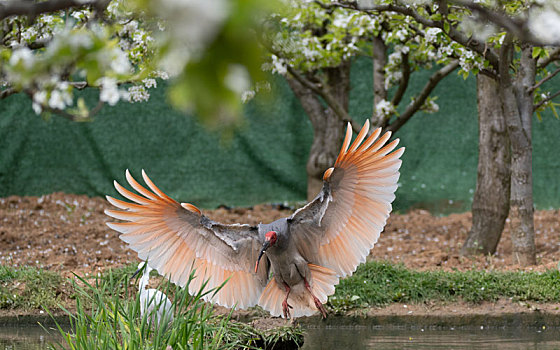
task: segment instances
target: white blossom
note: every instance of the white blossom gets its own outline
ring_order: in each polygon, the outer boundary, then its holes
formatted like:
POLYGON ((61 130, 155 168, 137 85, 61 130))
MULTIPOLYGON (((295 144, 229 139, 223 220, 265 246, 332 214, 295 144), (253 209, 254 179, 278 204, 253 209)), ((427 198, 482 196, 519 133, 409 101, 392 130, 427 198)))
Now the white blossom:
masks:
POLYGON ((391 53, 388 58, 388 64, 391 65, 399 65, 402 61, 402 56, 401 52, 400 52, 394 51, 396 52, 391 53))
POLYGON ((98 84, 100 87, 100 95, 99 97, 100 101, 106 102, 112 106, 118 102, 120 98, 120 94, 117 85, 116 79, 107 77, 102 77, 104 78, 99 79, 98 84))
POLYGON ((157 87, 157 81, 155 79, 151 78, 147 78, 147 79, 142 80, 142 82, 146 88, 150 88, 155 87, 153 88, 157 87))
POLYGON ((228 71, 225 77, 225 81, 224 82, 227 87, 232 90, 240 94, 249 89, 250 85, 250 78, 249 74, 247 70, 244 66, 237 64, 233 64, 228 67, 228 71))
POLYGON ((37 114, 41 114, 43 108, 41 107, 46 103, 47 99, 47 92, 43 90, 42 90, 33 94, 33 100, 32 107, 35 113, 37 114))
POLYGON ((271 56, 272 60, 272 71, 273 73, 277 73, 283 75, 285 75, 287 72, 287 67, 283 60, 274 55, 271 56))
POLYGON ((242 102, 245 103, 246 103, 252 99, 253 99, 256 94, 257 93, 253 90, 247 90, 243 92, 242 91, 241 98, 242 102))
POLYGON ((68 105, 72 105, 72 100, 71 95, 67 92, 69 91, 55 89, 51 93, 48 103, 49 107, 62 110, 68 105))
POLYGON ((469 50, 461 47, 460 49, 459 47, 460 54, 459 63, 461 67, 464 71, 468 72, 475 68, 482 69, 483 67, 482 62, 480 62, 472 51, 469 50))
POLYGON ((131 70, 131 66, 126 54, 116 47, 112 52, 110 66, 113 71, 118 74, 129 74, 131 70))
POLYGON ((138 29, 138 21, 134 20, 129 20, 131 21, 128 21, 124 24, 122 29, 119 34, 127 34, 131 35, 137 31, 138 29))
POLYGON ((443 31, 439 28, 428 28, 425 33, 425 37, 426 41, 430 43, 434 43, 437 42, 437 35, 443 31))
POLYGON ((14 66, 20 63, 20 61, 25 69, 30 69, 34 64, 35 63, 34 56, 30 49, 26 47, 21 47, 19 48, 14 50, 10 58, 9 63, 10 65, 14 66))
POLYGON ((400 29, 395 32, 395 36, 398 40, 403 41, 407 40, 406 39, 407 31, 403 29, 400 29))
POLYGON ((74 32, 72 33, 67 33, 58 37, 66 43, 67 43, 75 50, 82 48, 90 49, 93 45, 93 42, 91 37, 85 33, 81 32, 74 32))
POLYGON ((560 42, 560 8, 555 8, 551 5, 541 9, 532 11, 529 20, 529 26, 531 33, 544 42, 554 44, 560 42))
POLYGON ((390 102, 385 100, 380 100, 376 105, 375 109, 376 115, 380 116, 384 116, 386 117, 392 115, 396 110, 394 105, 390 102))
POLYGON ((39 104, 35 102, 32 102, 32 108, 37 115, 41 114, 42 112, 42 106, 39 104))
POLYGON ((450 45, 443 45, 438 48, 438 54, 439 58, 444 58, 449 56, 453 54, 453 47, 450 45))
POLYGON ((139 102, 146 101, 148 100, 150 95, 149 94, 145 87, 140 85, 137 85, 129 87, 128 91, 129 95, 128 98, 129 102, 139 102))
POLYGON ((154 73, 156 77, 157 77, 164 80, 168 80, 169 78, 169 74, 167 72, 163 71, 155 71, 154 73))
POLYGON ((432 99, 428 99, 424 104, 422 107, 422 110, 428 113, 435 113, 439 111, 439 105, 435 103, 436 102, 432 99))
POLYGON ((408 46, 404 45, 396 45, 394 49, 396 53, 397 52, 398 52, 402 54, 408 54, 410 50, 410 48, 408 46))

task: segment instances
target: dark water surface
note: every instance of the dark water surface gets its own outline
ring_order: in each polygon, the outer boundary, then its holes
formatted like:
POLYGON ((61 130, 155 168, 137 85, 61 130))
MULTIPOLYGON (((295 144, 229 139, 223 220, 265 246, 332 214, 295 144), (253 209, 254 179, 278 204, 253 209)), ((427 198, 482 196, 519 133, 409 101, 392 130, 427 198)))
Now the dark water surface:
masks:
POLYGON ((338 326, 326 325, 324 326, 308 326, 306 330, 305 343, 303 349, 309 350, 356 349, 374 349, 378 350, 401 349, 475 349, 479 350, 492 349, 504 350, 508 349, 560 349, 560 328, 537 327, 521 328, 488 328, 472 326, 455 328, 451 327, 446 328, 440 327, 435 328, 384 326, 338 326))
MULTIPOLYGON (((304 350, 333 350, 374 349, 378 350, 399 349, 475 349, 479 350, 492 349, 502 350, 519 349, 538 349, 543 350, 560 349, 560 328, 537 327, 483 328, 473 326, 463 327, 432 327, 425 328, 417 327, 346 325, 306 325, 304 350)), ((0 350, 40 350, 47 349, 49 344, 55 343, 61 340, 55 329, 49 329, 50 334, 38 326, 15 327, 11 326, 0 326, 0 350)))
POLYGON ((53 344, 61 341, 62 339, 58 331, 58 330, 48 327, 43 328, 38 325, 15 326, 11 325, 9 326, 0 326, 0 350, 40 350, 47 349, 49 344, 53 344))

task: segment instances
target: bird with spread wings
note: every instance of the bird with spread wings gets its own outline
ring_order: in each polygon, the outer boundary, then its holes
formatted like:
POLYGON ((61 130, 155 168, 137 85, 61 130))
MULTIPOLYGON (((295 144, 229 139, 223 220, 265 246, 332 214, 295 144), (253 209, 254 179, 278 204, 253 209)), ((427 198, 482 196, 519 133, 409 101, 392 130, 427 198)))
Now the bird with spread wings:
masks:
POLYGON ((197 276, 187 285, 191 294, 197 293, 200 288, 222 288, 216 293, 205 294, 205 298, 222 306, 244 308, 259 305, 274 316, 294 317, 307 316, 319 312, 326 318, 326 311, 323 305, 334 292, 340 278, 351 275, 366 258, 377 241, 391 211, 399 176, 400 158, 405 148, 396 149, 398 139, 388 143, 390 132, 380 137, 381 129, 376 129, 368 137, 369 123, 367 121, 352 144, 352 129, 348 126, 341 150, 333 167, 326 170, 323 177, 323 186, 316 198, 289 217, 256 226, 240 224, 226 225, 211 220, 192 204, 177 202, 161 191, 142 170, 142 176, 149 190, 140 184, 126 170, 126 180, 137 193, 129 191, 115 181, 115 189, 130 202, 107 196, 108 201, 121 210, 106 210, 106 214, 123 222, 110 222, 107 226, 121 233, 120 238, 136 251, 140 259, 147 260, 150 266, 179 286, 185 286, 193 269, 197 276))

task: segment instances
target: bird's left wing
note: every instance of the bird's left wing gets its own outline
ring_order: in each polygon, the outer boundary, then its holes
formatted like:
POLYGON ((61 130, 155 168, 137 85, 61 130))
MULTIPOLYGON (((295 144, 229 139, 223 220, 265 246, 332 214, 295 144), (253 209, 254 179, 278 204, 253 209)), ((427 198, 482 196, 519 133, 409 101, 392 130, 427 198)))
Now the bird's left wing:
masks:
POLYGON ((158 189, 142 170, 142 176, 151 191, 139 184, 126 170, 126 178, 129 183, 140 195, 127 190, 115 181, 114 185, 118 192, 133 203, 120 200, 107 196, 108 201, 121 210, 105 210, 106 214, 114 218, 128 222, 106 223, 109 227, 121 233, 120 238, 127 243, 137 252, 140 259, 147 260, 150 266, 179 286, 185 286, 194 268, 196 277, 189 283, 189 292, 195 295, 207 280, 206 290, 220 286, 225 280, 230 279, 217 294, 209 293, 204 297, 223 306, 244 308, 256 305, 268 279, 268 262, 259 266, 259 270, 255 274, 254 267, 260 247, 257 228, 249 225, 226 225, 215 222, 202 214, 200 210, 191 204, 177 202, 158 189))
POLYGON ((391 210, 391 203, 395 197, 401 162, 400 157, 404 151, 404 147, 392 152, 398 144, 398 139, 386 144, 390 136, 390 131, 377 139, 382 131, 378 128, 368 137, 369 122, 367 121, 351 146, 352 131, 349 123, 342 148, 333 168, 328 169, 325 173, 323 187, 318 196, 311 202, 294 213, 288 220, 291 235, 301 253, 309 262, 332 269, 341 277, 352 274, 360 263, 364 261, 376 242, 385 224, 391 210))

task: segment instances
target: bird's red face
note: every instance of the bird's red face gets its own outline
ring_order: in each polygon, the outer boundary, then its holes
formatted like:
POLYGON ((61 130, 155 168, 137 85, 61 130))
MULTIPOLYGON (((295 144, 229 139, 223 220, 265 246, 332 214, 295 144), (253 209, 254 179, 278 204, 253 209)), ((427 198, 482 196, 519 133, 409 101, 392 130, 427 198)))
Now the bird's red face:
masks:
POLYGON ((257 273, 259 262, 262 256, 267 249, 275 244, 277 240, 277 233, 274 231, 270 231, 265 234, 265 242, 264 242, 262 247, 255 265, 255 273, 257 273))
POLYGON ((265 242, 267 241, 271 242, 268 244, 271 246, 275 244, 277 240, 277 233, 274 231, 270 231, 265 234, 265 242))

